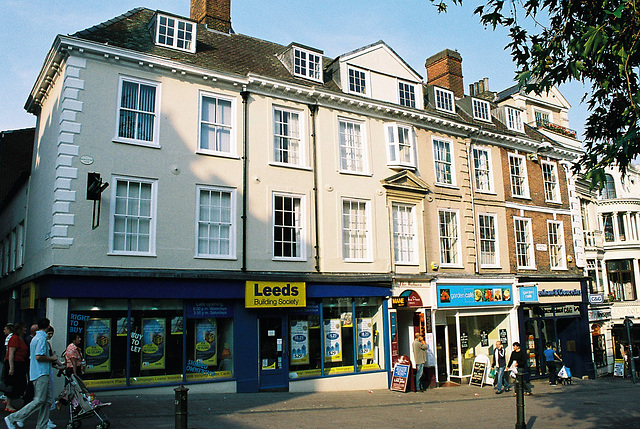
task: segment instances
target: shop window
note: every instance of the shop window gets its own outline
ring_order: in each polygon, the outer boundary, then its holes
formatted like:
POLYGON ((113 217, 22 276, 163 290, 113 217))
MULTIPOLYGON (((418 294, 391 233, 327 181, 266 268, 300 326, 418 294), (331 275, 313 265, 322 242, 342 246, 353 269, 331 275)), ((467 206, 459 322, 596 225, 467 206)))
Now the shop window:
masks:
POLYGON ((352 298, 328 298, 323 300, 323 345, 322 343, 325 375, 331 375, 354 372, 354 327, 352 298))
MULTIPOLYGON (((185 372, 187 381, 196 381, 231 378, 234 370, 233 363, 233 328, 232 317, 210 317, 208 318, 188 318, 186 322, 186 341, 187 347, 185 372)), ((221 306, 224 312, 225 307, 221 306)))
POLYGON ((381 369, 382 364, 384 357, 384 349, 379 342, 383 324, 383 317, 381 309, 381 298, 355 298, 356 326, 357 372, 373 371, 381 369))
POLYGON ((290 360, 290 370, 289 374, 290 378, 295 379, 314 377, 318 377, 322 375, 322 352, 320 307, 319 303, 309 303, 305 309, 296 309, 291 312, 289 318, 290 360))
POLYGON ((597 368, 607 367, 607 354, 605 336, 602 332, 602 325, 599 323, 594 323, 591 327, 592 343, 593 345, 594 363, 597 368))

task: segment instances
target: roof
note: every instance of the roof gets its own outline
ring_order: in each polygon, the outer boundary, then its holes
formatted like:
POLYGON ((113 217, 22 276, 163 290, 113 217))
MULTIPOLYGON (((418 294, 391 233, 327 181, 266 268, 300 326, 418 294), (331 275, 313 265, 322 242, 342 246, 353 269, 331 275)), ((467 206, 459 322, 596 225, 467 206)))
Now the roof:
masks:
POLYGON ((30 175, 31 170, 35 133, 35 128, 27 128, 0 132, 0 213, 4 210, 6 206, 18 190, 27 180, 30 175))

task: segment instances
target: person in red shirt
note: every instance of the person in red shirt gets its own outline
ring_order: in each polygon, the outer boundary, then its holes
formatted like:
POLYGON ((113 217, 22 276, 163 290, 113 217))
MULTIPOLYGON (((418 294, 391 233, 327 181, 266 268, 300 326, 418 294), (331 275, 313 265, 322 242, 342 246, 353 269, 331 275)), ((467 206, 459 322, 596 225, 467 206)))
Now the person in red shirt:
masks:
POLYGON ((83 372, 82 362, 83 358, 79 348, 82 339, 81 335, 76 333, 72 337, 72 342, 69 344, 64 353, 66 361, 66 375, 69 376, 72 374, 79 376, 81 372, 83 372))
POLYGON ((7 346, 7 350, 6 359, 8 363, 8 370, 6 370, 5 383, 13 389, 5 394, 7 398, 5 411, 10 413, 18 410, 12 405, 12 400, 19 398, 23 395, 27 383, 28 349, 22 338, 25 332, 25 323, 18 323, 15 327, 12 335, 7 346))

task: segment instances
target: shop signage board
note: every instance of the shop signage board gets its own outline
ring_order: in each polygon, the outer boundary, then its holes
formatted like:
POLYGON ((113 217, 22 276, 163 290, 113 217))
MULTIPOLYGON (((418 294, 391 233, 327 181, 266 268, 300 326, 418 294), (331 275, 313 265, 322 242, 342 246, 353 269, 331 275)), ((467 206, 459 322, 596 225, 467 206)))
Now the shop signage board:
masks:
POLYGON ((479 386, 477 387, 482 387, 484 382, 486 370, 486 362, 475 361, 474 364, 472 373, 470 381, 470 385, 479 386))
POLYGON ((21 310, 34 309, 35 307, 35 285, 33 282, 29 282, 29 283, 22 285, 20 293, 20 306, 21 310))
POLYGON ((519 292, 520 300, 521 303, 532 303, 539 302, 538 290, 537 286, 523 286, 518 288, 519 292))
POLYGON ((538 288, 539 302, 544 304, 551 303, 561 303, 582 302, 582 287, 580 282, 572 281, 568 282, 538 282, 538 288))
POLYGON ((406 392, 408 385, 408 381, 410 370, 410 361, 407 356, 403 355, 399 359, 393 369, 391 385, 390 390, 402 392, 406 392))
POLYGON ((187 302, 186 317, 189 318, 220 318, 233 317, 233 307, 224 303, 204 301, 198 301, 196 302, 187 302))
POLYGON ((277 308, 306 307, 306 283, 302 282, 280 282, 258 281, 247 281, 245 285, 245 308, 277 308))
POLYGON ((513 305, 512 292, 512 285, 494 285, 488 284, 486 285, 441 285, 437 286, 438 304, 439 308, 454 307, 500 306, 513 305))
POLYGON ((588 295, 590 304, 600 304, 604 303, 604 294, 600 293, 598 294, 590 294, 588 295))

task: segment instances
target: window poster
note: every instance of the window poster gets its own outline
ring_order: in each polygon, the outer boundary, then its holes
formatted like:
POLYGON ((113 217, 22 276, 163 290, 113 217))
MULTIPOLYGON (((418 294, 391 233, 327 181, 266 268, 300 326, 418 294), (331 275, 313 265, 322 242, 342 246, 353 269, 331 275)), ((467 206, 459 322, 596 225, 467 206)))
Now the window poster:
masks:
MULTIPOLYGON (((127 317, 121 317, 116 320, 116 335, 119 336, 127 336, 128 332, 128 321, 127 317)), ((133 325, 133 320, 132 323, 133 325)))
POLYGON ((178 317, 173 317, 171 320, 171 333, 172 335, 183 334, 183 317, 181 316, 176 316, 178 317))
POLYGON ((290 327, 291 345, 291 365, 302 365, 309 364, 309 331, 308 321, 304 320, 298 320, 290 327))
POLYGON ((142 318, 142 342, 141 365, 144 370, 159 369, 165 369, 165 346, 166 326, 164 318, 142 318))
POLYGON ((357 321, 358 355, 358 359, 368 359, 374 357, 373 352, 373 324, 371 318, 358 318, 357 321))
POLYGON ((85 372, 89 373, 110 372, 110 358, 111 328, 110 319, 90 319, 85 322, 85 357, 86 365, 85 372))
POLYGON ((217 323, 215 318, 208 319, 203 319, 196 321, 195 350, 195 357, 196 361, 210 366, 217 365, 217 323))
POLYGON ((325 356, 324 358, 325 362, 342 362, 341 326, 341 319, 328 319, 324 321, 324 344, 325 356))

